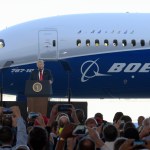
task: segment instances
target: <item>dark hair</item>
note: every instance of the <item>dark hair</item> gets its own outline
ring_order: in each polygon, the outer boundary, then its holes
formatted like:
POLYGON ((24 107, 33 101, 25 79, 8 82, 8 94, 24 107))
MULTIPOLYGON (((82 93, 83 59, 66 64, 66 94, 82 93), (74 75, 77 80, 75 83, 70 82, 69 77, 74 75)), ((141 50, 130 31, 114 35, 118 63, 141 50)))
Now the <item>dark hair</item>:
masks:
POLYGON ((103 115, 100 113, 96 113, 94 117, 95 119, 95 117, 99 117, 103 119, 103 115))
POLYGON ((125 138, 120 138, 116 140, 114 144, 114 150, 119 150, 120 146, 128 139, 125 138))
POLYGON ((76 114, 78 119, 81 124, 84 124, 85 120, 85 116, 84 111, 83 109, 76 109, 76 114))
POLYGON ((132 122, 128 122, 124 124, 123 130, 126 130, 128 128, 135 128, 135 126, 132 122))
POLYGON ((112 142, 110 141, 115 141, 115 140, 118 136, 118 132, 115 126, 113 125, 108 125, 104 127, 103 133, 105 141, 112 142))
POLYGON ((132 122, 132 120, 130 116, 124 115, 121 117, 121 121, 124 121, 124 123, 131 122, 132 122))
POLYGON ((95 150, 95 145, 94 141, 90 138, 86 138, 88 137, 84 138, 83 138, 79 141, 77 150, 95 150))
POLYGON ((137 129, 132 127, 130 128, 126 128, 128 129, 124 130, 124 137, 130 139, 140 140, 139 139, 139 134, 137 129))
POLYGON ((32 147, 33 150, 41 150, 48 145, 48 135, 47 131, 43 128, 38 126, 36 126, 30 131, 28 140, 30 147, 32 147))
POLYGON ((113 122, 117 122, 123 115, 123 113, 121 112, 116 112, 115 116, 114 114, 113 122))
POLYGON ((0 142, 1 140, 2 144, 9 143, 13 141, 13 132, 11 128, 7 126, 3 126, 0 130, 0 142))

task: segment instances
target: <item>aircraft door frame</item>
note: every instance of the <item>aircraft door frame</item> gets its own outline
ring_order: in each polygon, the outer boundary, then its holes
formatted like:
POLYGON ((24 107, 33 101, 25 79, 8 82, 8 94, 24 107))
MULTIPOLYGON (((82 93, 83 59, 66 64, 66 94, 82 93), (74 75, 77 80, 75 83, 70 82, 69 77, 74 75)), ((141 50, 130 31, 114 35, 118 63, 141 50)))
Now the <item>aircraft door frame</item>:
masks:
POLYGON ((40 30, 39 33, 38 41, 39 43, 39 50, 38 59, 49 60, 53 60, 58 59, 58 35, 57 30, 40 30))

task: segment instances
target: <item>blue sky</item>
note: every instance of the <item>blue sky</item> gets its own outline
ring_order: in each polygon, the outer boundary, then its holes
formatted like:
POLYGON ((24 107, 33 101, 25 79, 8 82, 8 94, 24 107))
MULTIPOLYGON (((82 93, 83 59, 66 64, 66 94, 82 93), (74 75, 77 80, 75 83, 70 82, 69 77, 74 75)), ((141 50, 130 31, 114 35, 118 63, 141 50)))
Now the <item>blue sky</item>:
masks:
POLYGON ((135 1, 129 0, 0 0, 0 7, 1 5, 0 12, 0 30, 13 25, 35 19, 47 17, 67 14, 86 13, 111 13, 116 12, 118 13, 123 12, 121 13, 130 12, 146 13, 150 12, 149 5, 150 7, 150 1, 146 0, 139 0, 135 1))

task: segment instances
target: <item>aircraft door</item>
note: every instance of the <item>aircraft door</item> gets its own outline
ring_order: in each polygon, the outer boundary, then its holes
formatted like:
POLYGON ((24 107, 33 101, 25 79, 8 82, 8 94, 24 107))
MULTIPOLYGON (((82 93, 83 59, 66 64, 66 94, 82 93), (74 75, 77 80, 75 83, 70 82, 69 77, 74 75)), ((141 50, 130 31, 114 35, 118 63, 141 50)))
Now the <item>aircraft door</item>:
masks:
POLYGON ((40 31, 39 34, 39 59, 49 59, 47 60, 57 59, 57 31, 55 30, 42 30, 44 31, 40 31))

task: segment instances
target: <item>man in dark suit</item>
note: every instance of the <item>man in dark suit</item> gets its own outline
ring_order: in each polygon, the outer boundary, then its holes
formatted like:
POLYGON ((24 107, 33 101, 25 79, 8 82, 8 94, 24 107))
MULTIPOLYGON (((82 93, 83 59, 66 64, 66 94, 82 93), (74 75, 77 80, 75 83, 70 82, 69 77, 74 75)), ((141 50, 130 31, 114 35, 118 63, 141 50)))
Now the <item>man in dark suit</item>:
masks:
MULTIPOLYGON (((38 60, 37 63, 37 68, 39 68, 34 70, 34 72, 33 70, 30 76, 30 79, 28 80, 33 80, 43 82, 41 81, 48 80, 50 84, 50 95, 52 95, 52 88, 53 78, 50 70, 45 69, 44 66, 44 61, 42 60, 38 60)), ((47 111, 48 101, 50 97, 29 97, 28 100, 27 104, 28 106, 28 111, 31 112, 39 112, 44 115, 48 114, 47 113, 47 111)))
MULTIPOLYGON (((37 80, 38 81, 49 80, 51 86, 53 82, 53 78, 50 70, 44 69, 44 61, 42 60, 38 60, 37 63, 37 68, 39 68, 33 71, 32 72, 30 78, 30 80, 37 80)), ((51 92, 52 95, 52 86, 50 90, 51 92)))
POLYGON ((32 71, 30 78, 30 80, 36 80, 40 81, 45 80, 49 80, 51 85, 53 83, 53 79, 52 75, 50 71, 46 69, 44 69, 44 61, 42 60, 38 60, 37 64, 37 68, 39 69, 32 71))

